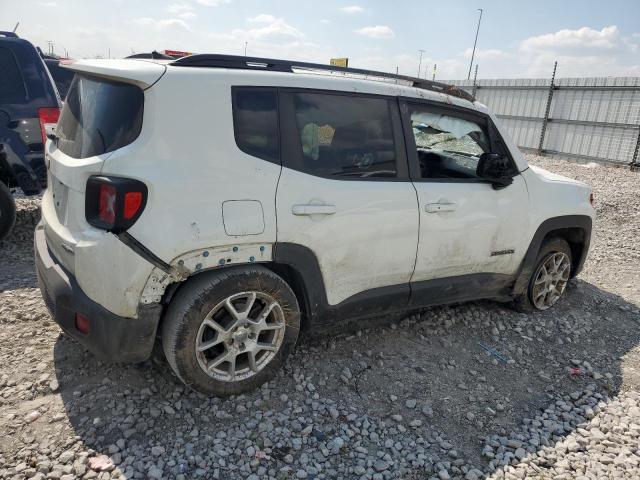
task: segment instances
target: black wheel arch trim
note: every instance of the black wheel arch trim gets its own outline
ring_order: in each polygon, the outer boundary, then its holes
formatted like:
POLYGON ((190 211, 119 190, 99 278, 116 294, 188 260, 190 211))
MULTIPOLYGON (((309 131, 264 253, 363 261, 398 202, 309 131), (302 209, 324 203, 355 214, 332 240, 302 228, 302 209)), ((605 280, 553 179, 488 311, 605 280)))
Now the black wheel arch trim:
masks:
POLYGON ((581 240, 582 246, 579 258, 572 259, 573 269, 572 267, 571 278, 579 274, 583 267, 589 249, 592 229, 592 220, 590 216, 584 215, 568 215, 550 218, 542 222, 533 236, 522 262, 513 287, 513 295, 518 295, 524 293, 527 289, 530 277, 535 267, 535 261, 541 246, 545 238, 552 232, 575 228, 582 230, 584 232, 581 240))

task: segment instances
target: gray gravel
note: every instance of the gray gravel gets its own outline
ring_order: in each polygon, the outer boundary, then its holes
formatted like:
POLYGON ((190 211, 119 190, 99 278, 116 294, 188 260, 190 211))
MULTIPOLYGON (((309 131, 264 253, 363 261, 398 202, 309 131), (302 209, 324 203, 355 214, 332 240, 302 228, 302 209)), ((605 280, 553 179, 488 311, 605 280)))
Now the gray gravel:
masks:
POLYGON ((596 242, 583 274, 569 287, 566 298, 550 311, 526 316, 489 301, 421 311, 400 319, 377 319, 352 325, 341 332, 304 338, 279 376, 256 392, 227 400, 207 398, 184 389, 159 355, 144 364, 124 366, 103 364, 63 334, 50 319, 39 294, 32 265, 31 231, 37 219, 38 199, 19 199, 18 228, 0 247, 0 479, 144 478, 299 479, 481 479, 640 478, 640 273, 640 176, 622 169, 584 166, 532 157, 534 163, 593 185, 599 217, 596 229, 596 242))

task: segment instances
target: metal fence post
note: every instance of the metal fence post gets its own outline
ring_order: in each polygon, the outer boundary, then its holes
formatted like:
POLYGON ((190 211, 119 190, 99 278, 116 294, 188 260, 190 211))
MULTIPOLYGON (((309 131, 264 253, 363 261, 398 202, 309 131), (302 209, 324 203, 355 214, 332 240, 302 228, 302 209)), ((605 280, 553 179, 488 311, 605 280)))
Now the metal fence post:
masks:
POLYGON ((638 136, 630 165, 631 170, 634 171, 640 168, 639 158, 638 158, 640 151, 640 127, 639 129, 638 136))
POLYGON ((478 64, 476 64, 475 69, 474 77, 473 82, 472 92, 472 96, 476 99, 476 93, 478 88, 477 84, 478 64))
POLYGON ((543 149, 546 131, 549 118, 552 100, 553 98, 554 84, 557 66, 557 60, 554 64, 553 72, 549 88, 548 96, 545 113, 542 124, 541 131, 540 139, 538 149, 538 154, 541 155, 543 154, 543 149))

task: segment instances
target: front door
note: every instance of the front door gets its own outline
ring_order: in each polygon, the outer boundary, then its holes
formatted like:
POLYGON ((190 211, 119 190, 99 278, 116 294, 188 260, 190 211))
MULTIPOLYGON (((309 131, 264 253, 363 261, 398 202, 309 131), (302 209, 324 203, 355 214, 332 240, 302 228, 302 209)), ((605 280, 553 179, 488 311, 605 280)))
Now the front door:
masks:
POLYGON ((506 280, 517 271, 527 247, 525 240, 528 222, 528 195, 525 183, 513 164, 515 176, 512 185, 498 190, 475 174, 480 154, 487 152, 509 155, 489 116, 469 110, 430 102, 409 102, 401 104, 414 185, 417 191, 420 214, 420 237, 415 270, 412 279, 417 291, 420 282, 438 279, 449 279, 448 285, 478 285, 470 275, 479 274, 480 283, 492 280, 490 274, 506 280))
POLYGON ((305 247, 312 252, 319 265, 329 307, 371 295, 371 302, 385 298, 393 298, 390 302, 377 302, 384 310, 407 304, 409 292, 409 282, 415 262, 418 239, 418 210, 415 190, 409 179, 399 112, 396 99, 381 96, 286 89, 280 91, 281 132, 283 140, 283 168, 277 191, 277 244, 289 243, 305 247), (388 291, 398 294, 387 297, 388 291))

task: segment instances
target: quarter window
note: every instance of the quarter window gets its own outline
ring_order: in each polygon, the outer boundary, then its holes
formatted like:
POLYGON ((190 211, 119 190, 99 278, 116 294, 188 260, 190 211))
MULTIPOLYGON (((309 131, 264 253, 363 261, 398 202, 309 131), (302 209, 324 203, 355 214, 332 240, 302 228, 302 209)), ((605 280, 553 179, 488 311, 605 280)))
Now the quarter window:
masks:
POLYGON ((301 145, 304 171, 314 175, 333 178, 357 178, 396 177, 396 155, 389 104, 387 99, 319 93, 295 93, 293 96, 296 122, 301 145))
POLYGON ((477 122, 470 119, 446 114, 420 106, 412 106, 410 110, 411 126, 415 141, 420 168, 422 178, 453 179, 470 179, 477 178, 476 171, 479 159, 482 154, 490 151, 490 142, 485 128, 477 122))
POLYGON ((234 127, 236 142, 239 148, 247 154, 280 164, 278 125, 277 94, 275 89, 255 88, 239 88, 234 90, 233 108, 234 112, 234 127))

